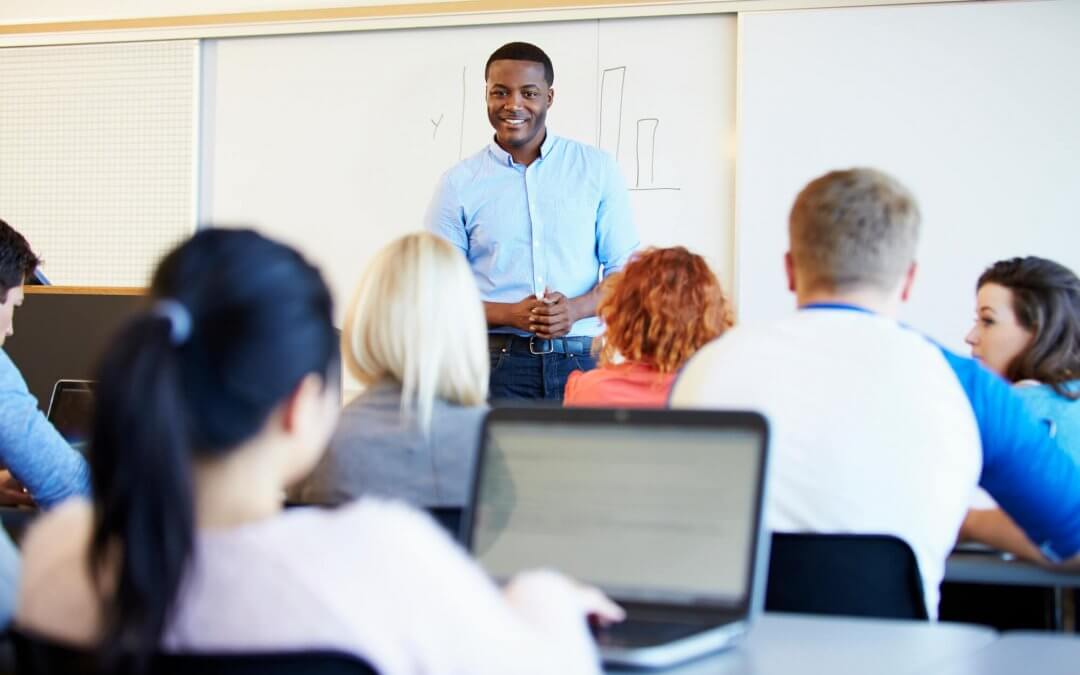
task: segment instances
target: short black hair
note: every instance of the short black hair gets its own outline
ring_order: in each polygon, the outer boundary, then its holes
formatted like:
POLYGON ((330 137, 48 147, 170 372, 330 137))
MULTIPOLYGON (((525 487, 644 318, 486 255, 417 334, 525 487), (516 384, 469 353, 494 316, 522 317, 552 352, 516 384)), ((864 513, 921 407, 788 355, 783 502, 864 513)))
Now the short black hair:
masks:
POLYGON ((41 262, 37 255, 33 252, 27 240, 18 232, 0 218, 0 301, 6 301, 8 290, 22 285, 30 276, 41 262))
POLYGON ((543 65, 545 72, 545 81, 550 88, 554 81, 554 71, 552 63, 547 54, 540 48, 530 43, 522 42, 510 42, 497 49, 489 58, 485 67, 485 80, 492 63, 498 60, 515 60, 535 62, 543 65))

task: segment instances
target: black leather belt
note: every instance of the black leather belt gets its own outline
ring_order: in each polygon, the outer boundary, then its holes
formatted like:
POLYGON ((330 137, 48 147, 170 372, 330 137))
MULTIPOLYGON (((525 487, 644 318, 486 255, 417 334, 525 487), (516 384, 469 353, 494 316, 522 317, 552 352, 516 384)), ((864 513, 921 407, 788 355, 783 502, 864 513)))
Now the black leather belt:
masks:
POLYGON ((592 337, 569 337, 544 339, 533 336, 527 337, 508 334, 489 333, 489 350, 536 355, 551 354, 590 355, 592 345, 592 337))

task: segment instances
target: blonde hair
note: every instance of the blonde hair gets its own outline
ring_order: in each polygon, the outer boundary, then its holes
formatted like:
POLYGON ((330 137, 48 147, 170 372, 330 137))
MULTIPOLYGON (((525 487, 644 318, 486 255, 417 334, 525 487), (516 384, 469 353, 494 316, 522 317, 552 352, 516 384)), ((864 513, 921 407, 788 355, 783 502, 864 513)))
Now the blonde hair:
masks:
POLYGON ((857 168, 844 171, 833 171, 812 181, 797 196, 789 218, 790 251, 797 277, 808 289, 842 291, 865 287, 889 291, 896 285, 914 259, 920 224, 920 215, 915 199, 907 189, 893 177, 873 169, 857 168))
POLYGON ((362 275, 346 317, 342 352, 346 365, 363 384, 369 385, 391 376, 402 386, 402 412, 415 413, 424 432, 429 431, 435 397, 464 406, 481 405, 487 397, 489 371, 486 326, 482 305, 473 276, 461 252, 446 241, 428 233, 415 233, 399 238, 381 250, 362 275))

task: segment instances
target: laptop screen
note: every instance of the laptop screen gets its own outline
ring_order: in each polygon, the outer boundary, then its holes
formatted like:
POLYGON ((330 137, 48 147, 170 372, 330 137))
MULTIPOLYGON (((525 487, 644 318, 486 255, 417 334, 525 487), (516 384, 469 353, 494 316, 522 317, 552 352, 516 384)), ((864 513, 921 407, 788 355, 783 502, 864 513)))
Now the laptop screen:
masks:
POLYGON ((488 424, 475 489, 476 500, 471 533, 472 550, 486 570, 497 578, 507 578, 524 569, 547 566, 599 587, 622 601, 740 604, 747 599, 760 518, 761 478, 764 462, 765 426, 700 426, 622 423, 616 421, 560 422, 558 411, 549 422, 500 420, 496 411, 488 424))
POLYGON ((92 426, 94 396, 92 382, 80 380, 60 380, 56 384, 51 398, 47 417, 52 424, 70 444, 78 450, 83 451, 89 439, 92 426))

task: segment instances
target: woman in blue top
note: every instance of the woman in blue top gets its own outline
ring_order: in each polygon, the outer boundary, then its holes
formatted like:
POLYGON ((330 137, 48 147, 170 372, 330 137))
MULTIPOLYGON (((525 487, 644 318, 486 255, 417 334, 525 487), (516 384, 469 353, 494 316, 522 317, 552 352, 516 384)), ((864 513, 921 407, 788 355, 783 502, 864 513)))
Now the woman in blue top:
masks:
POLYGON ((980 276, 977 286, 977 316, 975 325, 966 338, 974 356, 992 370, 1015 384, 1017 393, 1025 399, 1033 413, 1046 421, 1049 433, 1058 440, 1060 446, 1080 461, 1080 361, 1080 279, 1068 268, 1044 258, 1028 257, 998 261, 980 276))
MULTIPOLYGON (((966 338, 976 359, 1015 385, 1015 390, 1025 401, 1033 414, 1046 422, 1048 432, 1066 452, 1080 463, 1080 301, 1080 279, 1069 269, 1053 261, 1033 256, 998 261, 985 270, 977 282, 976 321, 966 338)), ((976 539, 1024 557, 1039 559, 1033 547, 1003 512, 989 504, 979 504, 968 515, 961 532, 962 538, 976 539)))

